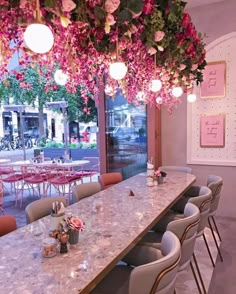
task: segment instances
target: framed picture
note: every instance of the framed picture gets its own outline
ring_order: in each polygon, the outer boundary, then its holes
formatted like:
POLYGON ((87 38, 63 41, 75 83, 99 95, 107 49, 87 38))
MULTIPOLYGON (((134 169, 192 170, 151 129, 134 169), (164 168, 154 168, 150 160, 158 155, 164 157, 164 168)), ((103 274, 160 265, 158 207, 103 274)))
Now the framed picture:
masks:
POLYGON ((214 147, 223 148, 225 145, 225 115, 223 114, 218 114, 216 115, 201 115, 200 122, 200 147, 207 148, 205 147, 210 147, 210 148, 214 147))
POLYGON ((200 97, 204 99, 209 98, 218 98, 225 97, 226 92, 225 88, 226 82, 226 62, 224 61, 220 61, 218 62, 210 62, 208 63, 203 71, 203 82, 201 83, 200 92, 200 97))

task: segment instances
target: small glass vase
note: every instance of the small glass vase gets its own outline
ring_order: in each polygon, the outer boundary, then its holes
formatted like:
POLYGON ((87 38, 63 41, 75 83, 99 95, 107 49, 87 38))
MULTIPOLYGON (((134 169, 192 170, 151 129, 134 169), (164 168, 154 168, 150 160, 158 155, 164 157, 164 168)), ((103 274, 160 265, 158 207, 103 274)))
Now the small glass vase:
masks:
POLYGON ((69 243, 72 245, 77 244, 79 241, 79 231, 74 230, 70 230, 69 235, 69 243))
POLYGON ((164 177, 160 176, 158 178, 158 182, 159 186, 161 184, 163 184, 163 178, 164 177))

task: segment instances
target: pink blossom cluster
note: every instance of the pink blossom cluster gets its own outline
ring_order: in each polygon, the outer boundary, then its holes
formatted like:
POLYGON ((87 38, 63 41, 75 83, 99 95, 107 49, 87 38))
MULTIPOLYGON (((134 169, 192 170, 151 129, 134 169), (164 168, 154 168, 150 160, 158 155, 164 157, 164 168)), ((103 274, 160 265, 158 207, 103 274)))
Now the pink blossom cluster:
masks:
POLYGON ((66 225, 68 226, 68 230, 82 231, 84 228, 84 223, 79 218, 75 217, 71 216, 73 217, 69 217, 65 219, 66 225))
MULTIPOLYGON (((155 30, 153 34, 154 47, 147 47, 143 39, 146 29, 146 18, 158 9, 155 0, 144 0, 142 9, 139 13, 131 11, 133 20, 120 22, 118 18, 119 9, 124 6, 123 0, 83 0, 79 1, 69 0, 57 0, 56 7, 47 7, 46 2, 42 1, 41 14, 43 19, 53 32, 54 36, 54 45, 50 52, 42 55, 31 52, 26 46, 23 40, 23 35, 27 25, 34 20, 35 5, 34 1, 20 0, 20 7, 12 7, 9 0, 0 0, 1 9, 0 14, 0 23, 1 27, 0 36, 0 73, 4 78, 8 74, 7 66, 14 53, 18 53, 20 66, 25 67, 32 64, 37 64, 38 68, 45 68, 52 74, 47 74, 46 78, 48 82, 45 86, 45 92, 57 89, 58 85, 51 82, 55 69, 55 65, 68 75, 68 82, 65 86, 68 92, 75 93, 78 86, 82 86, 81 94, 86 104, 91 94, 98 103, 99 91, 104 85, 105 76, 108 96, 115 96, 117 89, 121 89, 128 101, 137 104, 149 104, 160 108, 162 104, 171 112, 181 100, 172 97, 170 90, 175 86, 182 86, 186 92, 193 84, 199 72, 198 68, 205 60, 205 53, 204 45, 195 28, 188 13, 184 13, 178 24, 180 30, 172 37, 178 48, 184 49, 184 53, 177 56, 171 56, 163 45, 168 32, 163 29, 155 30), (124 79, 120 81, 113 80, 109 75, 109 65, 115 61, 117 39, 119 46, 119 59, 125 61, 128 71, 124 79), (150 86, 154 76, 162 82, 162 89, 157 94, 151 91, 150 86), (156 66, 154 66, 154 54, 158 54, 156 66), (81 11, 76 8, 83 4, 81 11), (81 14, 76 18, 77 9, 81 14), (96 19, 95 11, 99 12, 96 19)), ((18 77, 23 88, 28 88, 23 75, 18 77)), ((89 114, 90 109, 85 106, 84 111, 89 114)), ((171 7, 166 6, 166 14, 170 11, 171 7)))

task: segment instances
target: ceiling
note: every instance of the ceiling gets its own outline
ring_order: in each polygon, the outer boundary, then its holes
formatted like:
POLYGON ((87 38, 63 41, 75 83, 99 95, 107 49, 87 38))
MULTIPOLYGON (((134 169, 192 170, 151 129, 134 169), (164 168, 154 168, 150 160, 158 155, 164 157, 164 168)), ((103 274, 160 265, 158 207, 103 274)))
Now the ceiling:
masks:
POLYGON ((187 6, 188 8, 192 8, 194 7, 206 5, 215 3, 220 2, 226 1, 224 0, 186 0, 187 4, 188 2, 187 6))

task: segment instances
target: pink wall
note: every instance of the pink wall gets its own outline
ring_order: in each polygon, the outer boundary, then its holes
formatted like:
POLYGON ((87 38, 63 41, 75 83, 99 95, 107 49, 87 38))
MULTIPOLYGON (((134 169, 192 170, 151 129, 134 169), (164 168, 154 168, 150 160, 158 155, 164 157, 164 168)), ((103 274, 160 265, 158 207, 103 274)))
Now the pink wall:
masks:
MULTIPOLYGON (((183 103, 174 111, 172 115, 169 115, 166 110, 162 110, 161 120, 162 148, 162 165, 186 165, 187 155, 187 106, 186 97, 182 97, 183 103)), ((236 4, 236 0, 228 0, 221 2, 196 8, 189 11, 193 21, 198 31, 204 32, 208 36, 204 39, 207 45, 216 39, 224 35, 232 32, 236 32, 236 22, 235 18, 236 4)), ((218 213, 222 216, 228 217, 236 215, 235 202, 236 192, 236 182, 235 178, 236 172, 236 167, 197 165, 191 165, 193 172, 197 177, 197 184, 206 184, 207 175, 212 174, 222 176, 224 181, 224 187, 218 213)))

